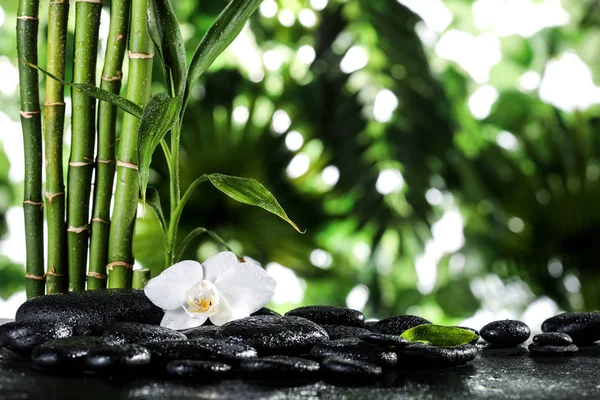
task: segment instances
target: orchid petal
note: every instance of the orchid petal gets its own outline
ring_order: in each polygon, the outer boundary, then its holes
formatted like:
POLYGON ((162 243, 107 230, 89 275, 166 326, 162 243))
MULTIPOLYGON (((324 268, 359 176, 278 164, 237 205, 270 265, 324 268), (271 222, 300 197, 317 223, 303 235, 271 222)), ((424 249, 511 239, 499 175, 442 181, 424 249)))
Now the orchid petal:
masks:
POLYGON ((276 281, 268 275, 265 270, 251 263, 240 263, 233 269, 229 269, 214 282, 221 296, 221 301, 226 304, 234 319, 245 318, 262 307, 271 299, 275 292, 276 281))
POLYGON ((222 301, 221 301, 215 314, 209 317, 211 322, 216 326, 220 326, 233 320, 236 319, 231 312, 228 306, 222 301))
POLYGON ((200 326, 206 321, 207 317, 197 318, 190 318, 183 308, 181 307, 174 310, 167 310, 161 321, 160 326, 163 327, 176 330, 180 330, 192 328, 200 326))
POLYGON ((232 268, 237 266, 239 262, 238 258, 233 252, 225 251, 216 254, 205 261, 202 264, 204 271, 204 279, 212 282, 216 281, 218 277, 222 275, 228 271, 232 268))
POLYGON ((168 310, 176 309, 186 302, 185 293, 188 288, 195 283, 201 281, 203 277, 203 268, 198 262, 186 260, 178 263, 165 270, 159 275, 148 282, 144 289, 145 294, 154 304, 163 309, 168 310))

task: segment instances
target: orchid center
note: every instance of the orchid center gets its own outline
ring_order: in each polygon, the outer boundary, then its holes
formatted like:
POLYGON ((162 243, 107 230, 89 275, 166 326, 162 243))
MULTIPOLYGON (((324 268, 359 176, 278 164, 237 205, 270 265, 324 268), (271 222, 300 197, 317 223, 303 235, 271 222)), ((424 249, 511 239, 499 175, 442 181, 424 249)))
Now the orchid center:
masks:
POLYGON ((188 314, 193 317, 208 316, 212 315, 216 312, 216 308, 219 303, 220 299, 218 290, 212 282, 203 279, 199 284, 195 284, 186 291, 186 297, 187 303, 184 307, 188 314))

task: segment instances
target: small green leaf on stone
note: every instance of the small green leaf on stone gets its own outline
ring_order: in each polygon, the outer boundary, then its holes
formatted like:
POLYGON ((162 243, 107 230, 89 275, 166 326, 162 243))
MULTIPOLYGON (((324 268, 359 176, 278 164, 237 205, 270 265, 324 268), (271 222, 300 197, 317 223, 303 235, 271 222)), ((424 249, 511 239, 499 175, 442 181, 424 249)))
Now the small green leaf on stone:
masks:
POLYGON ((409 329, 403 332, 400 336, 412 342, 419 342, 439 347, 453 347, 466 344, 478 338, 476 334, 468 330, 455 327, 430 324, 423 324, 409 329))
POLYGON ((154 151, 164 136, 178 121, 179 115, 182 105, 182 99, 180 96, 176 97, 172 97, 165 93, 159 93, 151 97, 143 112, 138 132, 138 164, 140 189, 143 201, 145 202, 145 193, 148 182, 150 165, 154 151))
POLYGON ((244 178, 214 173, 206 176, 210 182, 218 189, 233 199, 239 202, 259 207, 280 217, 294 227, 297 231, 302 233, 296 225, 288 216, 271 192, 270 192, 259 182, 254 179, 244 178))

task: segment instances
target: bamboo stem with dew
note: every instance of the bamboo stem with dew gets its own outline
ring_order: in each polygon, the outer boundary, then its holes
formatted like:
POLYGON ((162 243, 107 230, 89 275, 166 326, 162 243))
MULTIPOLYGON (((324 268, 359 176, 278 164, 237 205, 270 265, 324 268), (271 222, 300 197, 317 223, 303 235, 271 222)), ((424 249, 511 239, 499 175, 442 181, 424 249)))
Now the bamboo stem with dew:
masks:
MULTIPOLYGON (((67 193, 68 255, 69 287, 73 290, 84 290, 87 261, 89 230, 89 206, 94 159, 95 129, 95 118, 96 100, 76 89, 72 91, 72 129, 71 152, 69 164, 67 193)), ((73 82, 95 84, 95 76, 98 42, 98 37, 102 4, 100 0, 76 0, 75 46, 73 82)))
MULTIPOLYGON (((39 99, 38 71, 19 61, 20 103, 21 108, 20 112, 23 135, 25 168, 24 197, 23 205, 24 213, 26 248, 26 273, 25 277, 27 298, 44 294, 45 279, 44 270, 42 176, 42 140, 41 113, 39 99)), ((17 32, 17 51, 19 59, 37 64, 37 46, 39 18, 39 0, 20 0, 18 4, 16 28, 17 32)))
MULTIPOLYGON (((67 290, 67 258, 65 212, 65 190, 63 178, 63 139, 65 112, 64 93, 64 86, 54 79, 46 78, 46 100, 44 106, 46 177, 45 204, 48 229, 48 250, 46 279, 47 283, 47 293, 59 293, 67 290)), ((47 71, 64 80, 67 39, 67 31, 69 8, 69 0, 60 1, 53 0, 49 2, 47 59, 47 71)))
MULTIPOLYGON (((117 107, 107 102, 100 101, 98 107, 98 149, 97 153, 93 209, 91 223, 90 262, 87 287, 91 289, 105 288, 107 283, 106 266, 108 262, 109 233, 110 229, 110 209, 115 171, 116 158, 115 153, 115 145, 117 114, 117 107)), ((101 80, 101 88, 112 93, 119 94, 121 88, 123 59, 127 45, 128 29, 131 0, 113 0, 111 4, 111 18, 104 64, 101 80)))
MULTIPOLYGON (((137 152, 139 119, 126 113, 123 117, 122 129, 116 166, 117 170, 117 183, 115 193, 114 207, 109 237, 109 251, 107 268, 109 273, 109 287, 130 287, 132 282, 133 254, 133 238, 139 194, 139 186, 137 162, 137 152)), ((129 38, 129 61, 127 98, 141 106, 145 105, 149 99, 152 74, 153 45, 149 37, 147 27, 147 0, 132 0, 130 33, 129 38)))

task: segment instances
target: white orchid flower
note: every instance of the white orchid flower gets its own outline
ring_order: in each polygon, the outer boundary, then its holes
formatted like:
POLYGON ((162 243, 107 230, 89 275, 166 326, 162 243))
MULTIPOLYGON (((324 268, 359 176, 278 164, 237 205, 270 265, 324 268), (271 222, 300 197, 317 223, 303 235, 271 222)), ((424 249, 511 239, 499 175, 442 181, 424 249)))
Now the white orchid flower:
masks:
POLYGON ((144 290, 147 297, 156 305, 166 311, 160 326, 178 330, 201 326, 209 317, 213 324, 219 326, 236 319, 244 318, 263 307, 274 295, 276 283, 257 262, 245 256, 242 262, 233 252, 221 252, 211 257, 201 264, 195 261, 186 260, 175 264, 147 283, 144 290))

